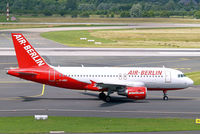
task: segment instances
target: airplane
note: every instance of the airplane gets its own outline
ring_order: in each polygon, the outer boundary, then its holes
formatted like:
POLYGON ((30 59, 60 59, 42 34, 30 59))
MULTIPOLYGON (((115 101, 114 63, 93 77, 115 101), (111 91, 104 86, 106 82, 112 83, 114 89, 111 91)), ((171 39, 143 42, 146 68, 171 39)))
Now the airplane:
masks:
POLYGON ((157 67, 82 67, 56 67, 48 64, 45 61, 21 33, 11 33, 12 37, 17 59, 18 63, 18 67, 7 70, 7 74, 27 80, 39 83, 57 87, 70 89, 81 90, 86 90, 95 91, 99 92, 99 98, 107 102, 111 102, 111 98, 110 95, 115 92, 119 95, 125 96, 130 99, 137 100, 146 99, 147 94, 147 90, 163 91, 163 100, 168 100, 167 91, 174 90, 178 90, 187 88, 193 85, 193 81, 189 78, 185 76, 182 72, 174 69, 162 67, 163 68, 157 67))

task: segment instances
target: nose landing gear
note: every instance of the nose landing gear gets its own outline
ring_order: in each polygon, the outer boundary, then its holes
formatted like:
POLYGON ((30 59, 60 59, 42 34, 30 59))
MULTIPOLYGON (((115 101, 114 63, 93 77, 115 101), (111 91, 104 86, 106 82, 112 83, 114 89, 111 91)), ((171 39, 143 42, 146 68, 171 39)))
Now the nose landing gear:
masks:
POLYGON ((164 93, 163 100, 168 100, 167 91, 168 90, 163 90, 163 95, 164 93))

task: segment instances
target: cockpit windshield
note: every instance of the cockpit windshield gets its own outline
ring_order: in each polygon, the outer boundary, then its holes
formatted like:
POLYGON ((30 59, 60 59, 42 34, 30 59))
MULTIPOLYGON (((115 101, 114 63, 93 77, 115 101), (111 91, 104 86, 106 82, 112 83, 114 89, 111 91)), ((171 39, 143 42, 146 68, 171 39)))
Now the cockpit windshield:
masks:
POLYGON ((183 74, 178 74, 178 78, 187 77, 183 74))

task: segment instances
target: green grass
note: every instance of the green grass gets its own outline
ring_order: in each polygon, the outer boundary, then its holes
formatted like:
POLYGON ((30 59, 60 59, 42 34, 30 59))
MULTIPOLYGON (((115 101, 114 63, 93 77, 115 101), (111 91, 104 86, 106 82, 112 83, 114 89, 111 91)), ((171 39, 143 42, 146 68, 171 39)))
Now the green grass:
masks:
POLYGON ((87 117, 51 117, 50 116, 48 120, 41 120, 37 121, 32 117, 1 117, 0 120, 0 133, 47 133, 50 131, 64 131, 70 133, 70 132, 75 133, 75 132, 80 133, 107 132, 141 132, 164 131, 177 131, 196 130, 200 130, 200 125, 196 125, 194 119, 187 119, 169 118, 165 118, 161 119, 157 118, 152 119, 148 118, 109 118, 87 117))
POLYGON ((6 22, 6 16, 4 16, 0 15, 0 22, 6 22))
POLYGON ((88 30, 82 31, 72 31, 52 32, 42 33, 41 35, 46 38, 50 39, 63 44, 74 47, 100 47, 121 48, 200 48, 200 28, 169 28, 151 29, 147 28, 149 29, 140 29, 118 30, 100 30, 86 31, 88 30), (93 39, 98 42, 102 42, 102 44, 100 45, 94 45, 94 43, 90 43, 86 41, 81 41, 80 39, 81 37, 85 37, 89 39, 93 39))
MULTIPOLYGON (((10 21, 12 20, 7 21, 7 17, 4 15, 0 15, 0 22, 18 22, 16 21, 10 21)), ((10 18, 11 20, 11 17, 10 18)))
POLYGON ((185 75, 192 79, 194 81, 194 85, 200 85, 200 72, 191 72, 189 73, 185 73, 185 75))
POLYGON ((98 47, 98 45, 95 45, 94 42, 89 42, 86 40, 80 40, 80 38, 87 38, 89 40, 95 40, 97 42, 102 42, 104 44, 114 43, 114 41, 107 39, 96 37, 92 36, 91 33, 95 31, 90 30, 92 31, 88 30, 90 31, 64 31, 54 32, 50 32, 42 33, 41 36, 55 41, 63 44, 66 45, 74 47, 98 47))

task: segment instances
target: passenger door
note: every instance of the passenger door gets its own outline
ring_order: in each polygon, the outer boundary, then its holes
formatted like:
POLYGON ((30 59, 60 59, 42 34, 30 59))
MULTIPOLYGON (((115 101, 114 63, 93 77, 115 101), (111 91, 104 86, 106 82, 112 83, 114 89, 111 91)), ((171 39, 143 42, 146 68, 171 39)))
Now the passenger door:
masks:
POLYGON ((171 72, 169 71, 165 71, 165 83, 171 83, 171 72))

